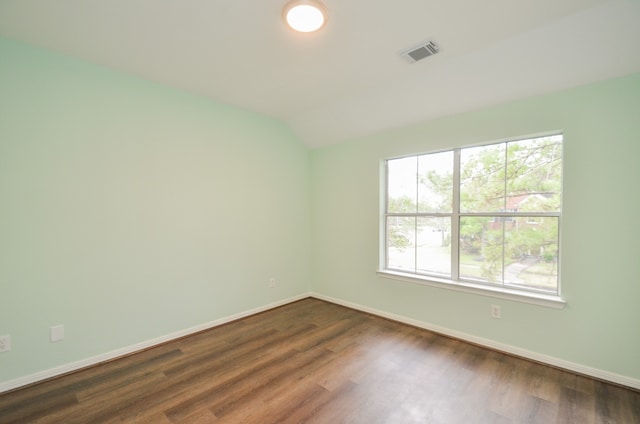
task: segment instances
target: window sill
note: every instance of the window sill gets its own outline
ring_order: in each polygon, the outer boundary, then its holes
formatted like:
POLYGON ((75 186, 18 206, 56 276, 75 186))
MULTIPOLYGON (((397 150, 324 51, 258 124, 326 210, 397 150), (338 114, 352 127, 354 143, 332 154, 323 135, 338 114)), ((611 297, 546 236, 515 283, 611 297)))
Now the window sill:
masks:
POLYGON ((436 278, 436 277, 425 276, 386 270, 377 270, 379 277, 440 288, 496 298, 542 306, 557 309, 563 309, 566 305, 566 301, 559 296, 541 294, 506 288, 487 286, 476 284, 436 278))

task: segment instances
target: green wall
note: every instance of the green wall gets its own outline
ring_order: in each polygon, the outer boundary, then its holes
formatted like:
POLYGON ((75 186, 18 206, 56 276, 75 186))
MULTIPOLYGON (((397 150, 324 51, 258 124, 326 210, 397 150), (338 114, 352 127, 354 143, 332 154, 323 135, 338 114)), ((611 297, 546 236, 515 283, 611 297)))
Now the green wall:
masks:
POLYGON ((638 261, 640 234, 638 211, 640 207, 640 164, 640 73, 630 76, 403 128, 312 151, 312 289, 320 294, 521 349, 640 380, 640 283, 638 261), (377 277, 379 234, 379 167, 384 158, 486 142, 556 130, 564 131, 564 207, 561 234, 561 274, 562 294, 568 303, 565 309, 559 310, 377 277), (491 303, 502 305, 502 320, 490 319, 491 303))
POLYGON ((0 38, 0 334, 12 334, 12 351, 0 354, 0 384, 99 355, 313 291, 323 295, 630 378, 640 379, 639 280, 636 273, 640 227, 635 224, 640 195, 635 185, 640 179, 640 74, 415 125, 310 151, 280 122, 61 55, 0 38), (565 136, 565 189, 561 249, 562 293, 569 304, 560 310, 385 279, 377 276, 379 217, 379 166, 383 158, 492 141, 562 129, 565 136), (49 326, 65 324, 65 341, 49 343, 49 326), (490 319, 489 304, 502 305, 502 320, 490 319), (275 290, 266 287, 270 276, 278 278, 275 290))
POLYGON ((0 383, 105 353, 309 292, 309 151, 281 122, 81 61, 0 38, 0 335, 11 334, 13 350, 0 354, 0 383), (49 343, 49 326, 64 324, 65 341, 49 343), (271 275, 277 279, 276 289, 266 287, 271 275))

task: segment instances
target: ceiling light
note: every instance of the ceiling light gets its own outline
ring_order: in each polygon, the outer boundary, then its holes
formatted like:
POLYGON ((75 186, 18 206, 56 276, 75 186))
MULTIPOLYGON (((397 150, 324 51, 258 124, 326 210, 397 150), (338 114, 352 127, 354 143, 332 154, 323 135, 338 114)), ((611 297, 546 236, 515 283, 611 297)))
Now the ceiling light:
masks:
POLYGON ((287 24, 293 29, 300 32, 312 32, 321 28, 326 24, 327 16, 327 9, 320 1, 314 0, 290 0, 285 6, 283 10, 283 16, 287 24))

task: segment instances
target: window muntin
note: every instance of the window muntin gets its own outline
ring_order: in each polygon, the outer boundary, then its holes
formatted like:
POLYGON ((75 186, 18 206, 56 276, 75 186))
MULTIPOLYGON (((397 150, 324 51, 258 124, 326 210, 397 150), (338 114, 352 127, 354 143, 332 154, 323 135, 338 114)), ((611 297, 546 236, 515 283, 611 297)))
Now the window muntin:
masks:
POLYGON ((384 218, 384 269, 448 280, 548 294, 559 294, 558 263, 562 176, 562 134, 547 136, 386 160, 387 185, 384 218))

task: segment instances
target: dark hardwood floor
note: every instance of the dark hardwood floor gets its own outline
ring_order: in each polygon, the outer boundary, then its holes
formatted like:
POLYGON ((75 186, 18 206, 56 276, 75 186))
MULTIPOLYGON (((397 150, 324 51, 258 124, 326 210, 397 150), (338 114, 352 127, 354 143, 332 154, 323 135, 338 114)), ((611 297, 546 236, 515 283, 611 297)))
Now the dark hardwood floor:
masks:
POLYGON ((0 396, 0 423, 317 423, 610 423, 640 423, 640 393, 517 358, 315 299, 306 299, 268 312, 256 315, 130 356, 0 396))

